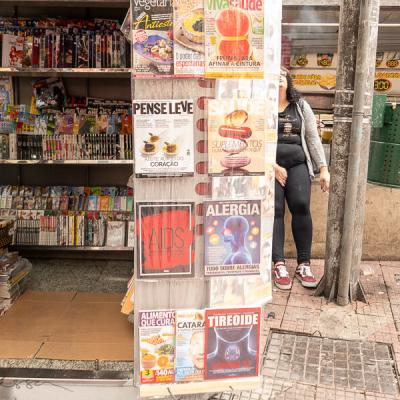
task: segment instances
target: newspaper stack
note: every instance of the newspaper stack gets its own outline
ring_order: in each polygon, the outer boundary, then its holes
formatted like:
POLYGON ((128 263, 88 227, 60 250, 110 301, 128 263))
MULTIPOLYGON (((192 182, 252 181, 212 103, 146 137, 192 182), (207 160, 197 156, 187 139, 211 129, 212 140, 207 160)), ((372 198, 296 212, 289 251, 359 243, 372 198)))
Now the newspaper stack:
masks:
POLYGON ((15 301, 22 293, 26 287, 27 277, 32 268, 31 263, 27 260, 20 257, 17 252, 10 252, 0 257, 0 316, 4 314, 12 305, 15 301))

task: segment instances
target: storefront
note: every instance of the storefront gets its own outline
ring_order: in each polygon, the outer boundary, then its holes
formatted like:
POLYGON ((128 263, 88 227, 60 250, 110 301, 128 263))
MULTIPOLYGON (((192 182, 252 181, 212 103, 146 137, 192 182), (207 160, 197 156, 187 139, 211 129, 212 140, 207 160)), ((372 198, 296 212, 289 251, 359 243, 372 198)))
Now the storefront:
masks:
MULTIPOLYGON (((283 63, 291 69, 298 89, 312 106, 318 119, 322 121, 320 134, 328 157, 330 153, 330 139, 333 116, 334 93, 336 80, 336 59, 338 32, 339 8, 330 3, 330 7, 319 7, 314 3, 307 10, 294 6, 284 7, 283 15, 282 42, 283 63)), ((367 187, 366 220, 363 251, 365 259, 373 259, 378 253, 382 258, 391 259, 398 257, 395 244, 399 237, 388 216, 398 207, 400 196, 398 189, 392 189, 390 185, 382 186, 369 182, 367 187)), ((397 107, 400 92, 399 81, 400 76, 398 31, 399 27, 399 13, 393 2, 381 3, 380 21, 376 65, 375 95, 387 95, 388 107, 397 107)), ((316 258, 324 258, 327 215, 327 197, 318 190, 317 184, 313 187, 312 206, 314 229, 313 253, 316 258)), ((381 158, 382 166, 373 166, 379 169, 384 168, 384 158, 381 152, 375 156, 381 158)), ((292 255, 296 250, 292 243, 292 255)))

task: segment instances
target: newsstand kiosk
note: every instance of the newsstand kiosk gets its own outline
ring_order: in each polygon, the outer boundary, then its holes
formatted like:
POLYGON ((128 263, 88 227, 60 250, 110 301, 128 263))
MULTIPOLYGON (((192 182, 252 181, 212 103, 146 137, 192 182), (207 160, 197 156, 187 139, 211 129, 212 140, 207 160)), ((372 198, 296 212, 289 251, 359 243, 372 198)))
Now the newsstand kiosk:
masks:
POLYGON ((140 397, 172 396, 185 394, 249 390, 261 388, 261 355, 263 351, 263 305, 271 299, 271 257, 274 208, 274 166, 276 149, 280 54, 281 1, 246 0, 236 1, 203 0, 139 1, 131 0, 131 38, 133 53, 132 79, 135 210, 136 216, 134 330, 135 385, 140 397))

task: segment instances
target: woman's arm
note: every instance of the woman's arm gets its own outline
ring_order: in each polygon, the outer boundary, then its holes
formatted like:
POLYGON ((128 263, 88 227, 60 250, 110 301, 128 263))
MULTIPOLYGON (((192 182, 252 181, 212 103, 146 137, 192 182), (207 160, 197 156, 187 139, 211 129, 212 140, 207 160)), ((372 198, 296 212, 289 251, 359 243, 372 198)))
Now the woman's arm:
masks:
POLYGON ((320 174, 319 178, 320 182, 321 190, 325 192, 328 192, 330 188, 330 174, 328 170, 325 154, 322 144, 321 140, 318 133, 317 124, 315 116, 310 106, 307 102, 303 100, 303 105, 305 125, 305 136, 310 155, 317 166, 319 170, 320 174))
POLYGON ((327 164, 324 150, 322 144, 321 140, 318 133, 317 124, 315 116, 309 104, 303 99, 303 115, 305 123, 305 135, 307 147, 313 160, 318 168, 319 170, 322 167, 327 167, 327 164))

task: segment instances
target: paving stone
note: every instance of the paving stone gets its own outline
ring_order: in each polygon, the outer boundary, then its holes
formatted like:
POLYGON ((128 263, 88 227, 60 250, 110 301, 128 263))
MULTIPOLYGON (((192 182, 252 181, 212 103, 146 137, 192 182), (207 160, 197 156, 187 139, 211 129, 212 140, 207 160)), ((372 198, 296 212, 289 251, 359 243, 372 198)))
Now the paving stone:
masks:
POLYGON ((288 300, 288 305, 290 306, 307 308, 320 309, 323 300, 322 297, 315 297, 308 293, 305 295, 301 294, 291 293, 288 300))
POLYGON ((269 304, 263 308, 263 315, 265 323, 265 327, 268 328, 272 328, 276 329, 280 328, 283 317, 285 310, 285 305, 269 304))
MULTIPOLYGON (((362 371, 363 367, 362 369, 362 365, 361 363, 351 362, 349 360, 349 364, 348 364, 350 371, 356 371, 354 372, 361 371, 362 371)), ((359 357, 359 358, 361 362, 361 357, 359 357)))
POLYGON ((312 333, 318 330, 319 310, 308 309, 297 307, 287 306, 283 320, 281 325, 282 329, 298 332, 305 333, 312 333))
POLYGON ((290 294, 290 291, 285 290, 281 290, 275 287, 273 287, 272 292, 272 297, 271 304, 280 305, 286 306, 287 305, 290 294))
POLYGON ((337 361, 346 361, 347 363, 347 353, 341 353, 335 352, 334 357, 336 362, 337 361))
POLYGON ((346 369, 348 364, 347 365, 347 361, 342 361, 338 360, 340 361, 335 360, 334 363, 335 368, 346 369))
POLYGON ((357 314, 361 314, 379 316, 383 315, 388 318, 391 318, 393 314, 392 313, 392 308, 390 303, 389 300, 386 302, 381 302, 366 304, 362 302, 356 302, 356 312, 357 314))
MULTIPOLYGON (((274 332, 271 337, 282 336, 281 340, 271 340, 273 350, 272 354, 276 354, 276 348, 279 342, 281 352, 274 379, 285 380, 294 383, 307 383, 315 386, 317 396, 319 386, 324 385, 328 387, 344 388, 343 397, 334 397, 338 399, 358 398, 358 391, 366 391, 381 393, 388 395, 399 394, 398 384, 392 367, 393 361, 389 345, 382 343, 351 341, 336 339, 329 339, 303 335, 290 334, 286 340, 284 332, 274 332), (289 350, 290 354, 281 353, 289 350)), ((283 383, 278 383, 279 387, 273 386, 274 391, 278 394, 283 395, 279 391, 283 383)), ((394 348, 394 354, 400 354, 400 344, 394 348)), ((268 349, 266 361, 268 362, 268 349)))
POLYGON ((320 361, 319 357, 307 357, 306 363, 308 364, 306 365, 317 365, 317 367, 320 363, 320 361))
POLYGON ((384 279, 387 289, 388 296, 390 300, 391 304, 400 304, 400 279, 399 281, 400 272, 398 268, 385 266, 386 267, 382 267, 382 271, 384 279))
MULTIPOLYGON (((283 291, 273 288, 273 301, 263 309, 263 342, 271 334, 270 348, 266 347, 262 373, 264 377, 262 389, 251 395, 228 392, 223 400, 270 400, 274 399, 297 400, 390 400, 400 398, 399 388, 395 373, 395 363, 400 363, 400 263, 382 262, 363 262, 361 268, 361 280, 369 303, 356 302, 346 307, 339 307, 332 303, 327 304, 323 298, 313 297, 314 290, 304 289, 296 279, 291 291, 283 291), (307 336, 312 334, 331 337, 307 336)), ((315 274, 320 277, 323 273, 323 260, 313 261, 312 265, 315 274)), ((294 276, 296 265, 295 259, 287 261, 290 277, 294 276)))

